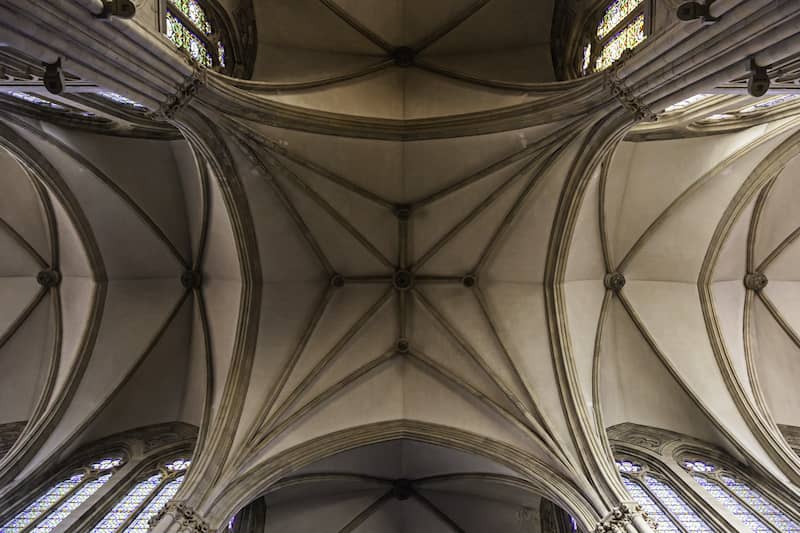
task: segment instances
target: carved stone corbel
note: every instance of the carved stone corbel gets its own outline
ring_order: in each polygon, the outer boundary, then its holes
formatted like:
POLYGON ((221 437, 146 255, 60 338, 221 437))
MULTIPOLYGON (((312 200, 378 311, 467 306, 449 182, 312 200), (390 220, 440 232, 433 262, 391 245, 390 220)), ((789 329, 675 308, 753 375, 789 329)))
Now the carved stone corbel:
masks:
POLYGON ((171 97, 163 104, 159 110, 159 114, 168 119, 172 119, 176 113, 190 103, 197 93, 200 87, 206 84, 206 77, 205 69, 196 69, 184 82, 172 97, 171 97))
POLYGON ((623 61, 619 61, 606 71, 604 81, 604 85, 609 89, 611 93, 622 105, 626 109, 632 113, 637 120, 642 120, 653 121, 657 120, 657 116, 646 104, 642 102, 624 82, 616 75, 623 61))
POLYGON ((154 516, 149 520, 148 525, 151 529, 166 516, 171 516, 175 522, 179 527, 178 532, 183 533, 208 533, 210 529, 207 523, 198 516, 194 510, 184 503, 180 502, 169 502, 154 516))
POLYGON ((632 502, 623 502, 618 506, 613 508, 598 524, 594 529, 594 533, 625 533, 629 527, 635 527, 635 518, 640 517, 644 520, 651 529, 655 530, 657 526, 654 520, 650 518, 638 503, 632 502))

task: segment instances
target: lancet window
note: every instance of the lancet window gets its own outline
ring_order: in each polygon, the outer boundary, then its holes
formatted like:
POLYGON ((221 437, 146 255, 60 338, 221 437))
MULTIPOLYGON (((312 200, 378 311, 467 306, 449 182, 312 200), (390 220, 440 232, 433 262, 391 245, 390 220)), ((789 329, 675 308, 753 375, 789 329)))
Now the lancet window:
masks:
POLYGON ((652 520, 658 524, 658 531, 682 533, 691 532, 706 532, 710 533, 714 531, 680 495, 666 479, 645 465, 635 461, 626 459, 619 459, 616 463, 624 485, 633 499, 637 501, 652 520))
POLYGON ((185 472, 191 462, 184 458, 177 458, 164 463, 152 470, 146 472, 91 530, 97 533, 146 533, 149 528, 149 522, 174 496, 183 481, 185 472))
POLYGON ((651 0, 613 0, 593 19, 594 23, 589 28, 580 59, 580 70, 584 75, 594 71, 601 71, 606 69, 621 58, 624 53, 637 47, 646 40, 649 33, 651 5, 651 0))
POLYGON ((800 520, 796 517, 790 515, 753 486, 751 482, 738 474, 720 467, 710 461, 699 458, 687 458, 682 461, 682 465, 702 488, 755 533, 765 532, 774 533, 800 533, 800 520))
POLYGON ((78 508, 110 479, 114 473, 124 463, 124 459, 120 457, 106 457, 91 463, 85 467, 76 469, 70 472, 41 494, 1 527, 0 531, 7 533, 43 533, 50 532, 78 508))
POLYGON ((200 65, 209 68, 213 67, 226 68, 226 50, 224 42, 225 38, 211 12, 200 0, 164 0, 166 4, 165 23, 165 32, 168 38, 179 48, 185 52, 200 65))

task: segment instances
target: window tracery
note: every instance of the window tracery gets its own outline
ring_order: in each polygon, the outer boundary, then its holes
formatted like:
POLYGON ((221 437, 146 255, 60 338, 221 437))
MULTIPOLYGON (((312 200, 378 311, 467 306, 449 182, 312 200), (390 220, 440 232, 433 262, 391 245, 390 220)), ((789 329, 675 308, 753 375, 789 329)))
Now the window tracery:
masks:
POLYGON ((776 532, 795 533, 800 532, 800 523, 794 520, 758 491, 740 476, 720 468, 710 461, 696 458, 682 461, 682 466, 691 474, 692 478, 722 505, 756 533, 765 532, 776 532))
POLYGON ((0 528, 4 533, 44 533, 52 530, 106 483, 117 469, 125 463, 121 457, 107 457, 94 462, 85 468, 74 471, 67 477, 58 482, 26 507, 13 518, 0 528))
POLYGON ((580 71, 583 75, 604 70, 620 59, 626 51, 634 49, 646 40, 649 32, 651 7, 650 0, 613 0, 593 19, 597 23, 585 40, 580 59, 580 71))
POLYGON ((658 531, 675 532, 679 533, 688 532, 713 532, 712 528, 702 519, 676 491, 669 483, 648 467, 633 461, 624 459, 615 461, 623 482, 629 493, 642 507, 649 516, 658 523, 658 531))
POLYGON ((224 36, 209 10, 198 0, 165 0, 166 4, 165 21, 165 32, 168 38, 179 48, 185 52, 200 65, 209 68, 213 67, 226 68, 226 50, 224 42, 224 36))
POLYGON ((184 458, 178 458, 159 466, 156 472, 151 471, 146 474, 145 478, 138 481, 113 507, 91 531, 101 533, 110 533, 121 532, 130 533, 147 532, 149 527, 148 523, 176 493, 184 478, 184 472, 192 462, 184 458))

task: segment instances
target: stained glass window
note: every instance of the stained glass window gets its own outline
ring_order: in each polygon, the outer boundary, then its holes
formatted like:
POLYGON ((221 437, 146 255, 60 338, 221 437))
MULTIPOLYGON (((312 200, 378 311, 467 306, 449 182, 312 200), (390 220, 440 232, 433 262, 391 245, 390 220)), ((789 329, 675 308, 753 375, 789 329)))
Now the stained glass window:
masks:
POLYGON ((129 107, 138 111, 145 111, 148 109, 141 104, 131 99, 117 93, 109 91, 98 91, 98 95, 102 97, 112 101, 118 104, 129 107))
POLYGON ((698 475, 693 476, 697 483, 710 493, 714 498, 752 530, 756 533, 763 532, 770 532, 773 530, 759 519, 738 501, 731 496, 715 482, 698 475))
POLYGON ((597 58, 595 68, 598 71, 606 69, 619 59, 625 51, 635 48, 646 39, 644 14, 637 17, 634 21, 614 35, 605 45, 600 52, 597 58))
POLYGON ((206 34, 212 34, 212 28, 205 11, 198 3, 196 0, 171 0, 173 5, 191 20, 195 25, 195 26, 206 34))
POLYGON ((641 44, 647 37, 652 0, 610 0, 600 15, 592 20, 597 26, 593 29, 578 58, 580 71, 584 76, 592 71, 601 71, 607 68, 620 59, 627 50, 632 50, 641 44))
POLYGON ((183 480, 183 475, 166 484, 137 517, 124 531, 126 533, 146 533, 149 529, 149 520, 159 512, 176 494, 183 480))
POLYGON ((217 46, 218 50, 218 58, 220 66, 225 67, 226 65, 226 59, 225 57, 226 53, 225 49, 224 44, 220 41, 217 46))
POLYGON ((159 470, 134 485, 129 491, 92 530, 96 533, 116 533, 124 531, 147 531, 149 519, 159 511, 175 494, 183 478, 183 473, 191 463, 190 459, 178 458, 163 464, 159 470))
POLYGON ((76 473, 58 483, 47 491, 8 522, 0 528, 0 532, 7 533, 33 532, 44 533, 52 530, 103 486, 112 475, 114 470, 123 464, 124 460, 118 457, 109 457, 94 462, 81 472, 76 473))
POLYGON ((67 107, 58 103, 39 97, 33 94, 19 91, 12 91, 6 94, 8 94, 13 97, 35 105, 61 111, 68 111, 67 107))
POLYGON ((713 96, 712 94, 697 94, 679 102, 667 107, 665 110, 666 113, 682 110, 693 105, 713 96))
POLYGON ((609 34, 629 15, 641 4, 643 0, 614 0, 606 9, 597 27, 597 37, 601 39, 609 34))
POLYGON ((121 465, 123 461, 121 458, 107 458, 91 464, 91 468, 95 470, 102 471, 108 470, 117 467, 121 465))
POLYGON ((46 511, 51 508, 80 484, 83 480, 85 476, 83 473, 74 475, 67 479, 60 482, 27 507, 14 518, 3 526, 0 530, 5 533, 16 533, 21 531, 41 516, 46 511))
POLYGON ((800 95, 794 94, 785 94, 759 101, 738 111, 743 114, 752 113, 758 111, 763 111, 770 108, 796 100, 800 97, 800 95))
POLYGON ((649 488, 651 492, 681 525, 688 531, 707 532, 714 532, 688 505, 671 487, 662 481, 650 475, 644 477, 645 484, 649 488))
POLYGON ((173 471, 181 471, 185 470, 190 466, 191 462, 190 460, 182 459, 177 459, 165 465, 168 470, 173 471))
POLYGON ((211 67, 213 63, 212 57, 204 43, 175 17, 171 13, 167 13, 166 19, 167 25, 167 37, 180 48, 188 52, 191 57, 201 65, 207 67, 211 67))
POLYGON ((31 531, 34 533, 48 533, 82 504, 101 487, 106 483, 111 476, 109 473, 88 482, 83 485, 61 504, 31 531))
POLYGON ((680 533, 680 530, 675 525, 637 482, 623 475, 622 480, 629 493, 642 507, 649 517, 653 519, 658 525, 657 531, 661 532, 675 532, 680 533))
POLYGON ((140 507, 154 491, 159 487, 163 476, 159 473, 145 480, 141 481, 132 488, 120 502, 118 502, 99 524, 93 528, 93 533, 102 532, 116 532, 140 507))
POLYGON ((588 70, 591 64, 591 59, 592 47, 591 42, 585 45, 583 52, 583 57, 582 61, 581 72, 585 74, 588 70))
POLYGON ((220 25, 215 24, 208 12, 204 7, 201 0, 167 0, 166 33, 168 38, 181 49, 188 53, 199 65, 206 67, 218 66, 226 68, 226 50, 218 30, 220 25))
POLYGON ((695 481, 717 500, 721 504, 756 533, 774 531, 776 527, 780 532, 793 533, 800 533, 800 524, 794 521, 751 486, 737 477, 722 472, 714 465, 708 462, 695 460, 683 462, 684 467, 691 472, 695 481))
POLYGON ((716 122, 735 119, 736 115, 728 113, 721 113, 719 114, 714 114, 709 116, 702 121, 704 122, 716 122))
POLYGON ((729 476, 723 475, 721 479, 724 485, 743 501, 762 515, 781 531, 792 532, 800 532, 800 525, 793 521, 755 490, 743 482, 729 476))
POLYGON ((648 473, 648 469, 637 463, 627 460, 617 460, 616 465, 622 476, 622 480, 629 493, 642 507, 649 516, 659 524, 658 531, 679 532, 687 531, 691 532, 712 533, 713 531, 672 487, 660 479, 648 473))

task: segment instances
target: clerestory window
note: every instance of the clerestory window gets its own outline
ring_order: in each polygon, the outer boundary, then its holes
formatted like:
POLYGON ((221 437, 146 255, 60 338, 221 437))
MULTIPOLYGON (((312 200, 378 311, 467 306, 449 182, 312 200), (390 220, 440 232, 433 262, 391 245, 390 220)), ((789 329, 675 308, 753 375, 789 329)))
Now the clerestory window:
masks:
POLYGON ((165 463, 155 469, 144 474, 114 506, 99 523, 91 529, 96 533, 146 533, 149 529, 149 521, 174 497, 183 481, 185 470, 190 466, 190 461, 183 458, 178 458, 165 463))
POLYGON ((615 461, 623 482, 631 497, 640 504, 649 517, 657 523, 659 532, 674 532, 678 533, 695 532, 711 533, 714 531, 677 492, 667 480, 646 466, 632 460, 623 459, 615 461))
POLYGON ((200 0, 164 0, 166 4, 165 23, 165 33, 170 40, 200 65, 209 68, 218 67, 224 70, 226 66, 226 56, 225 37, 211 13, 200 0))
POLYGON ((61 479, 32 502, 0 528, 3 533, 46 533, 52 531, 66 518, 106 483, 125 461, 119 457, 107 457, 91 463, 85 467, 77 469, 61 479))
POLYGON ((690 458, 682 461, 682 465, 692 476, 698 484, 755 533, 767 532, 772 533, 800 533, 800 523, 788 514, 760 492, 741 476, 719 467, 706 459, 690 458))
POLYGON ((580 70, 583 75, 604 70, 620 59, 626 51, 634 49, 647 39, 649 33, 651 13, 651 0, 612 0, 597 16, 593 18, 582 50, 580 70))

